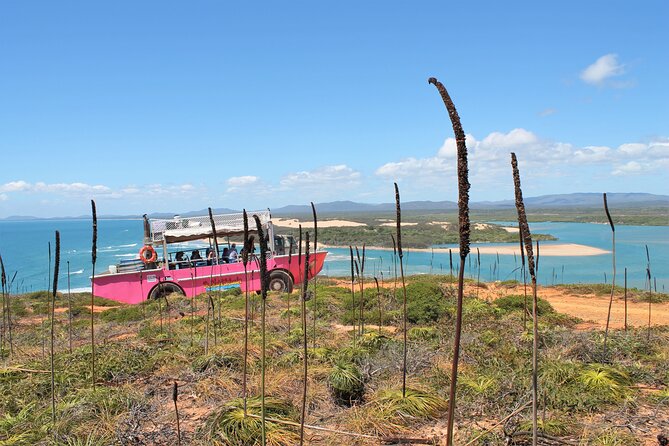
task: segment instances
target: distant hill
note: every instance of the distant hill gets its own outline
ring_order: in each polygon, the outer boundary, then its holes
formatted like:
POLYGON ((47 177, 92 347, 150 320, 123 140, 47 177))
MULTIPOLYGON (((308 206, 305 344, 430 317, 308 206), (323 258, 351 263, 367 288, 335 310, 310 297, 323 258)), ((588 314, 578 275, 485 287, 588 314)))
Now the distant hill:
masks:
MULTIPOLYGON (((603 206, 601 193, 573 193, 571 194, 557 194, 534 197, 526 197, 524 201, 527 207, 531 209, 555 209, 599 208, 603 206)), ((669 196, 644 193, 611 193, 606 195, 610 206, 621 208, 669 208, 669 196)), ((350 201, 336 201, 314 204, 319 214, 392 212, 396 209, 394 203, 369 204, 350 201)), ((408 201, 402 203, 402 209, 406 211, 447 212, 457 210, 457 203, 450 201, 408 201)), ((502 200, 500 201, 483 201, 470 203, 470 209, 475 210, 499 210, 512 209, 516 206, 514 200, 502 200)), ((311 214, 311 205, 289 205, 270 210, 274 216, 289 216, 311 214)), ((191 217, 209 214, 207 208, 195 211, 162 213, 154 213, 148 214, 149 218, 171 218, 177 214, 184 217, 191 217)), ((99 219, 124 219, 141 218, 141 215, 100 215, 99 219)), ((11 216, 0 220, 13 221, 26 221, 40 219, 32 216, 11 216)), ((226 208, 214 208, 213 213, 218 214, 236 213, 242 211, 226 208)), ((50 219, 89 219, 89 215, 74 217, 59 217, 50 219)))
MULTIPOLYGON (((558 194, 533 197, 528 197, 524 199, 526 206, 536 209, 585 208, 602 207, 602 193, 575 193, 573 194, 558 194)), ((669 196, 640 193, 611 193, 606 195, 610 206, 629 208, 644 207, 669 207, 669 196)), ((368 212, 392 212, 396 208, 394 203, 369 204, 346 201, 333 202, 316 204, 317 211, 324 214, 337 213, 368 212)), ((409 201, 402 203, 402 209, 409 211, 452 211, 457 209, 457 203, 450 201, 409 201)), ((476 210, 501 210, 515 207, 515 202, 511 200, 472 202, 470 208, 476 210)), ((291 215, 312 213, 309 205, 291 205, 271 210, 273 215, 291 215)))
MULTIPOLYGON (((603 203, 602 193, 573 193, 571 194, 557 194, 534 197, 528 197, 524 199, 526 205, 535 208, 548 209, 552 208, 593 207, 601 207, 603 203)), ((609 205, 628 208, 654 206, 669 206, 669 196, 643 193, 607 193, 607 200, 609 205)), ((472 208, 487 209, 502 209, 516 206, 514 200, 504 200, 502 201, 484 202, 472 203, 472 208)))

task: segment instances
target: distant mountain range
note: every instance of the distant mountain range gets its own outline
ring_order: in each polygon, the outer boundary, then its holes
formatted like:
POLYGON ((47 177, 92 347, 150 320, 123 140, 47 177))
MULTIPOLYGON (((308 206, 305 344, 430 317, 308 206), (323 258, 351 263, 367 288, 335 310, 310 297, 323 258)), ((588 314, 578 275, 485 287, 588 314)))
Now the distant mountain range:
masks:
MULTIPOLYGON (((572 194, 556 194, 524 198, 525 205, 531 209, 599 208, 603 206, 602 193, 574 193, 572 194)), ((621 208, 659 207, 669 207, 669 196, 643 193, 611 193, 606 195, 609 205, 621 208)), ((348 201, 335 201, 315 204, 319 214, 364 212, 391 212, 395 210, 395 203, 367 204, 348 201)), ((450 211, 457 210, 457 203, 452 201, 408 201, 401 204, 403 211, 450 211)), ((500 201, 492 201, 470 202, 470 208, 474 210, 502 210, 515 208, 515 200, 504 200, 500 201)), ((309 205, 291 205, 271 210, 273 215, 291 215, 312 213, 309 205)))
MULTIPOLYGON (((573 193, 571 194, 557 194, 534 197, 525 197, 524 202, 529 209, 557 209, 598 208, 603 206, 601 193, 573 193)), ((611 193, 606 195, 610 206, 621 208, 665 207, 669 208, 669 196, 644 193, 611 193)), ((319 215, 343 213, 386 213, 395 211, 395 203, 370 204, 347 201, 335 201, 315 204, 319 215)), ((457 203, 452 201, 408 201, 402 203, 402 210, 407 211, 424 211, 429 212, 452 211, 457 210, 457 203)), ((502 210, 514 208, 515 204, 514 200, 503 200, 501 201, 491 201, 471 202, 469 207, 473 210, 502 210)), ((291 216, 311 213, 311 207, 307 205, 290 205, 273 209, 271 214, 279 216, 291 216)), ((177 214, 183 217, 189 217, 208 214, 207 208, 202 210, 177 213, 154 213, 147 215, 151 218, 171 218, 177 214)), ((100 219, 122 219, 141 218, 141 215, 100 215, 100 219)), ((11 216, 0 220, 20 221, 37 220, 41 218, 26 216, 11 216)), ((216 214, 222 214, 233 213, 242 211, 226 208, 211 209, 216 214)), ((59 217, 56 219, 88 219, 89 215, 74 217, 59 217)))

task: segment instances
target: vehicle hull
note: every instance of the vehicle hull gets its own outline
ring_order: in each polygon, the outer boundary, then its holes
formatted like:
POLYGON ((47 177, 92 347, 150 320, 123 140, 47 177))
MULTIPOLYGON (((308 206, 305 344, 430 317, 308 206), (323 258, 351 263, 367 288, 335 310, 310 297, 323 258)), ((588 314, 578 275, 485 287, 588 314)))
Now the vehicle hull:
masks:
MULTIPOLYGON (((95 296, 101 297, 129 304, 136 304, 147 300, 155 288, 168 284, 175 284, 181 288, 186 296, 191 297, 210 291, 225 289, 238 286, 243 291, 261 291, 259 259, 255 257, 248 263, 246 277, 243 262, 224 264, 199 266, 181 269, 152 269, 132 272, 112 273, 103 273, 92 278, 95 296)), ((304 272, 304 254, 301 260, 297 255, 273 256, 267 259, 268 274, 276 270, 282 270, 288 272, 296 286, 303 282, 304 272)), ((309 279, 313 278, 322 270, 327 252, 321 251, 310 255, 309 279)))

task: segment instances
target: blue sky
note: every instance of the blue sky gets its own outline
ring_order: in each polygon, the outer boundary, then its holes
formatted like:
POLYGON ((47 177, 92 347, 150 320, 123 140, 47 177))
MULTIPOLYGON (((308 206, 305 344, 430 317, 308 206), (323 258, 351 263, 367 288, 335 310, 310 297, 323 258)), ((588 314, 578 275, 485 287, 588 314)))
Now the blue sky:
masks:
POLYGON ((0 4, 0 183, 0 217, 12 215, 58 216, 88 214, 90 198, 96 198, 100 214, 184 211, 208 207, 256 208, 338 200, 393 202, 393 181, 399 182, 404 200, 453 200, 457 197, 451 125, 438 93, 426 80, 434 75, 450 90, 468 137, 473 201, 512 198, 509 151, 518 153, 525 195, 595 191, 669 193, 669 59, 667 55, 669 3, 657 0, 634 3, 627 1, 497 2, 290 1, 286 2, 95 2, 7 1, 0 4))

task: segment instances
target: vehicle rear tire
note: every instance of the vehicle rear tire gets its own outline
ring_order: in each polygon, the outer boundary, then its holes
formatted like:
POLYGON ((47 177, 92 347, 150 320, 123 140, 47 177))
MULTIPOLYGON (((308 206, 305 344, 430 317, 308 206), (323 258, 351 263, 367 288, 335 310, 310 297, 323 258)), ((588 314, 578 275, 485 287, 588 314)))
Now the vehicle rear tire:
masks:
POLYGON ((174 283, 167 282, 159 284, 154 287, 149 294, 149 300, 160 299, 175 293, 185 296, 185 292, 181 287, 174 283))
POLYGON ((269 291, 289 293, 292 293, 294 283, 292 277, 287 272, 280 270, 277 270, 270 272, 269 283, 269 291))

